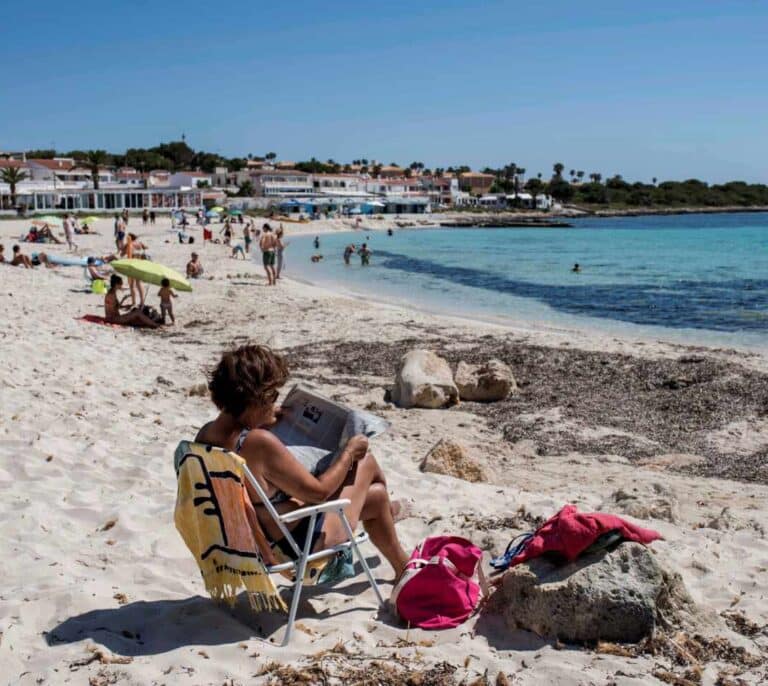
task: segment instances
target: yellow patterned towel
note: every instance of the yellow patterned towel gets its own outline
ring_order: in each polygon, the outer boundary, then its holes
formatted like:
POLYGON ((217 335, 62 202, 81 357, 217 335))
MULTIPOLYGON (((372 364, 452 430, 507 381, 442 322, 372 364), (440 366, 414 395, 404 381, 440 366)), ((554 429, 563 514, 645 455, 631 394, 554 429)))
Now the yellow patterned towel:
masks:
POLYGON ((231 452, 202 444, 182 441, 176 451, 175 462, 178 484, 177 499, 174 518, 176 526, 199 566, 207 591, 214 600, 224 600, 233 606, 241 586, 246 590, 254 610, 287 610, 264 564, 275 564, 275 559, 257 519, 245 487, 242 458, 231 452))

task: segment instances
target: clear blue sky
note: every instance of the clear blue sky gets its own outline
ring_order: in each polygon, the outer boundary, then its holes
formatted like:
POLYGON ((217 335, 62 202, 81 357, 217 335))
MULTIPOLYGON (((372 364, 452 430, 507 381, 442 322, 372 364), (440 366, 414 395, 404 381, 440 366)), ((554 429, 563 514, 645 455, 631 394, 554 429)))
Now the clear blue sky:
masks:
POLYGON ((731 0, 604 0, 529 2, 459 2, 450 0, 323 2, 200 2, 196 0, 70 1, 5 2, 0 20, 0 150, 52 146, 61 149, 147 147, 185 135, 190 146, 232 156, 276 151, 282 159, 333 158, 341 162, 361 157, 404 163, 419 160, 430 166, 497 166, 513 161, 529 171, 548 173, 556 160, 571 168, 634 179, 699 177, 713 182, 737 178, 768 183, 768 2, 731 0))

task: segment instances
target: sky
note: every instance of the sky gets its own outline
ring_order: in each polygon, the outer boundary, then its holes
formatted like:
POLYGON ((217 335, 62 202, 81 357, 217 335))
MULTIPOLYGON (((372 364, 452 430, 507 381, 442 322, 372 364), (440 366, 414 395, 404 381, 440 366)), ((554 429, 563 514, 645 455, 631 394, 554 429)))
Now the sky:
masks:
POLYGON ((478 168, 516 163, 530 174, 551 174, 552 165, 638 180, 700 178, 714 183, 734 179, 768 183, 768 2, 732 0, 600 0, 531 2, 434 0, 243 2, 116 0, 37 1, 5 3, 0 22, 0 150, 102 148, 114 152, 185 138, 191 147, 230 156, 276 152, 281 160, 367 158, 404 164, 419 160, 429 167, 466 164, 478 168))

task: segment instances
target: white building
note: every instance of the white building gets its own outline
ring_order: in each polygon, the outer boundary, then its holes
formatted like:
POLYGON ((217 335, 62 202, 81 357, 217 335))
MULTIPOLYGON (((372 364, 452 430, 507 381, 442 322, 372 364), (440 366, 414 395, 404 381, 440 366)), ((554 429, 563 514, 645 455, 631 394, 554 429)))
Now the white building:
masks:
POLYGON ((266 197, 281 197, 310 196, 315 192, 311 174, 295 170, 249 170, 246 177, 253 184, 254 195, 266 197))
POLYGON ((319 195, 336 197, 361 198, 367 197, 371 194, 367 191, 366 184, 366 179, 360 175, 344 173, 330 174, 312 174, 312 186, 319 195))
POLYGON ((170 185, 180 187, 184 186, 196 188, 203 187, 209 187, 213 186, 213 174, 209 173, 194 171, 180 171, 172 174, 169 181, 170 185))

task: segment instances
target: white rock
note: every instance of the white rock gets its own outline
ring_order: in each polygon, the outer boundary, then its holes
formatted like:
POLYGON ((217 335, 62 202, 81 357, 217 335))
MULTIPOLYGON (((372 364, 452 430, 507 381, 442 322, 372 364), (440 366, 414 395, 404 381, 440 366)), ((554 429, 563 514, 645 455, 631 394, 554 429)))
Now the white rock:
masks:
POLYGON ((417 349, 405 354, 401 360, 396 376, 392 397, 395 403, 404 408, 416 407, 434 409, 457 404, 459 400, 459 393, 449 366, 444 359, 429 351, 417 349))
POLYGON ((459 395, 462 400, 487 402, 505 399, 510 393, 518 388, 510 367, 498 359, 493 359, 481 365, 474 365, 461 361, 458 366, 455 376, 455 382, 459 390, 459 395))

